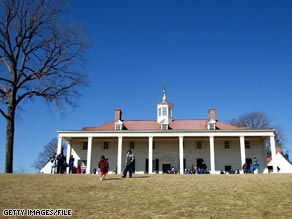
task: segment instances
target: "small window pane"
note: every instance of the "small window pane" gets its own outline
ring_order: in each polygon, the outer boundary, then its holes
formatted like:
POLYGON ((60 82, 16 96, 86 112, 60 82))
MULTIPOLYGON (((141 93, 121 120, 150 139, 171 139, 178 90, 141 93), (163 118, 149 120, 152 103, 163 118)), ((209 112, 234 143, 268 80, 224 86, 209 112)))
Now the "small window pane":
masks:
POLYGON ((202 142, 201 141, 197 141, 197 149, 202 149, 202 142))
POLYGON ((109 149, 109 142, 104 142, 104 149, 107 150, 109 149))
POLYGON ((245 141, 245 147, 246 149, 250 149, 250 141, 245 141))
POLYGON ((83 150, 87 150, 88 148, 88 142, 83 142, 83 147, 82 148, 83 150))
POLYGON ((130 149, 135 149, 135 143, 136 142, 132 141, 130 143, 130 149))
POLYGON ((224 141, 224 148, 226 149, 230 149, 230 145, 229 141, 224 141))

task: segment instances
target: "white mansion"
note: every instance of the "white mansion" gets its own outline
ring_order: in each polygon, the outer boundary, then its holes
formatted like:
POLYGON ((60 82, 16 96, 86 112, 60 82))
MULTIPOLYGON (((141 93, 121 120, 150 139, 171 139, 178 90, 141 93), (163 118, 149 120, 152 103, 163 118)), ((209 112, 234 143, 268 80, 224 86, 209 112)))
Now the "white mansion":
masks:
MULTIPOLYGON (((110 172, 117 172, 119 175, 123 170, 127 150, 131 149, 135 156, 135 173, 164 173, 173 166, 180 173, 184 173, 184 169, 200 165, 203 160, 206 163, 209 171, 212 175, 222 170, 226 171, 231 170, 241 170, 244 163, 252 161, 255 156, 259 162, 259 173, 263 173, 266 166, 266 155, 265 144, 267 140, 270 140, 272 157, 276 156, 274 133, 274 129, 266 130, 252 130, 248 128, 240 128, 221 122, 216 119, 216 109, 209 109, 208 119, 202 120, 183 120, 173 119, 172 109, 174 105, 166 100, 166 92, 164 89, 162 102, 157 104, 157 116, 156 120, 122 120, 122 111, 119 109, 115 109, 113 121, 94 127, 86 127, 81 130, 71 131, 62 130, 58 132, 58 144, 57 153, 61 153, 61 146, 64 139, 67 143, 67 163, 71 154, 75 159, 75 166, 86 168, 86 173, 91 173, 94 168, 97 168, 97 163, 101 155, 107 156, 110 164, 110 172)), ((273 172, 277 172, 277 166, 273 163, 273 172)))

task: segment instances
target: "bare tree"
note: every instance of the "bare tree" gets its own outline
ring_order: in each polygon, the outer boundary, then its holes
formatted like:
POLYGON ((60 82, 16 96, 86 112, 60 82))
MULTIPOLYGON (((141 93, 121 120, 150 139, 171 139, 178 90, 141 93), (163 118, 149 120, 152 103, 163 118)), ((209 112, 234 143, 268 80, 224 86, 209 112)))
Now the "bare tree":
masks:
POLYGON ((248 113, 241 116, 237 119, 232 119, 231 122, 232 125, 240 127, 248 127, 252 129, 258 130, 263 129, 267 129, 271 128, 271 119, 262 112, 250 112, 252 113, 248 113))
POLYGON ((50 105, 52 104, 60 108, 65 102, 74 105, 74 100, 79 96, 78 87, 86 84, 85 80, 86 76, 82 71, 82 60, 86 47, 86 41, 82 36, 80 29, 77 25, 67 22, 64 15, 66 14, 66 6, 62 0, 2 0, 0 3, 0 113, 6 120, 6 152, 5 173, 13 173, 13 153, 15 126, 15 119, 16 111, 24 100, 31 100, 35 97, 41 97, 50 105))
MULTIPOLYGON (((272 125, 272 119, 262 112, 250 112, 252 113, 248 113, 241 116, 237 119, 232 119, 231 122, 232 125, 240 127, 248 127, 252 129, 258 130, 265 129, 271 129, 271 128, 275 129, 275 143, 283 148, 284 148, 285 140, 285 135, 284 135, 281 127, 276 125, 272 125)), ((271 153, 270 149, 270 145, 269 140, 266 145, 266 150, 268 155, 269 154, 271 153)))
MULTIPOLYGON (((34 163, 33 166, 35 169, 39 170, 44 167, 44 165, 56 155, 56 151, 58 143, 58 139, 56 138, 54 138, 47 144, 43 147, 43 151, 41 152, 40 153, 34 163)), ((64 142, 61 147, 65 150, 66 149, 66 145, 64 142)))

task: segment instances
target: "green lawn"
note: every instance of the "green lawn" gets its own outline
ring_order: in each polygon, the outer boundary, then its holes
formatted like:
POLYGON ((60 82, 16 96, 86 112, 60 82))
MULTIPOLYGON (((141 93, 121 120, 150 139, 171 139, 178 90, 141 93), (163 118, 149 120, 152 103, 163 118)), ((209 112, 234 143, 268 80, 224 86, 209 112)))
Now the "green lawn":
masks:
MULTIPOLYGON (((72 209, 72 217, 46 217, 50 218, 136 218, 204 218, 242 218, 246 219, 259 218, 269 218, 274 219, 283 218, 292 219, 292 174, 226 175, 135 175, 131 178, 121 179, 121 175, 109 175, 106 180, 101 182, 98 175, 51 175, 17 174, 0 174, 0 218, 14 218, 3 216, 3 209, 72 209)), ((17 218, 40 218, 26 216, 17 218)))

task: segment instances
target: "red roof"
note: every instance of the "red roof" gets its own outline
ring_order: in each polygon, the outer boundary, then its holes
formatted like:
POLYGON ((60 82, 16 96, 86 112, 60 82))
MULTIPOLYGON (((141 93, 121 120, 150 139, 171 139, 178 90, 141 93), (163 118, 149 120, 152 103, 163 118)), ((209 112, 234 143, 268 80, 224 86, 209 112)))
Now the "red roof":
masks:
MULTIPOLYGON (((206 130, 208 126, 208 120, 173 120, 169 125, 169 129, 176 130, 206 130)), ((123 120, 123 126, 124 124, 123 130, 161 130, 161 127, 159 123, 158 124, 156 120, 123 120)), ((115 131, 115 123, 113 120, 112 122, 106 123, 102 125, 94 127, 84 127, 83 130, 86 131, 115 131)), ((245 128, 233 126, 229 124, 218 121, 216 123, 216 129, 225 130, 237 130, 248 129, 250 128, 245 128)))

